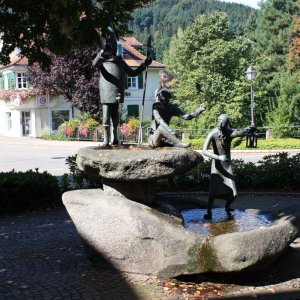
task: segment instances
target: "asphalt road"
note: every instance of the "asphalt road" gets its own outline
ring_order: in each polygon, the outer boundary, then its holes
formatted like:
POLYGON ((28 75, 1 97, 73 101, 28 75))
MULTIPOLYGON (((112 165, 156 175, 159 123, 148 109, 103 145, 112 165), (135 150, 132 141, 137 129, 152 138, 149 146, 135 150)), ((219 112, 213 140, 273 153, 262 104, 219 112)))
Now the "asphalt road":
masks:
MULTIPOLYGON (((15 169, 15 171, 25 171, 32 169, 38 168, 40 172, 47 171, 53 175, 60 176, 65 173, 69 173, 69 169, 65 163, 65 160, 68 156, 75 155, 79 149, 83 147, 99 145, 99 142, 67 141, 48 141, 34 138, 20 137, 22 138, 6 137, 0 137, 0 172, 6 172, 15 169)), ((279 151, 263 151, 254 150, 250 151, 232 151, 232 159, 242 159, 247 162, 256 162, 262 159, 266 155, 275 153, 279 151)), ((288 152, 292 154, 300 152, 300 148, 299 150, 292 150, 288 152)))
POLYGON ((38 168, 40 172, 47 171, 54 175, 59 176, 69 172, 68 166, 64 163, 66 158, 77 153, 78 149, 88 146, 99 145, 99 143, 89 142, 49 141, 33 138, 27 138, 0 137, 0 172, 6 172, 15 169, 15 171, 25 171, 32 169, 38 168))

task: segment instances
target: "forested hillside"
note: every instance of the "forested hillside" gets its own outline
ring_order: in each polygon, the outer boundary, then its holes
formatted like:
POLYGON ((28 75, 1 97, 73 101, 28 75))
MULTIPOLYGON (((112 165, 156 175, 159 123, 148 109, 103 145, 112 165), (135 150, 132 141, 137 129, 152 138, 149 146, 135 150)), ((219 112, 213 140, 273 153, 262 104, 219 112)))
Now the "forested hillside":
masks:
MULTIPOLYGON (((300 5, 299 0, 267 0, 261 4, 261 9, 257 11, 257 19, 251 21, 244 35, 233 35, 228 14, 221 12, 216 12, 200 15, 184 29, 178 29, 171 39, 168 49, 164 52, 167 69, 174 78, 169 84, 174 92, 175 99, 184 110, 189 111, 196 109, 201 101, 205 101, 207 109, 201 117, 188 122, 192 128, 212 128, 215 124, 216 115, 226 112, 231 116, 234 126, 242 128, 250 125, 250 103, 249 82, 245 77, 245 72, 249 66, 254 66, 258 74, 252 84, 255 90, 254 121, 257 126, 270 126, 275 137, 290 136, 291 128, 300 125, 300 89, 299 80, 300 76, 299 43, 299 19, 300 5), (202 83, 203 91, 199 96, 196 88, 198 82, 202 83)), ((176 121, 176 127, 186 126, 176 121)))
POLYGON ((242 33, 256 16, 257 10, 240 4, 232 3, 227 3, 215 0, 158 0, 151 4, 136 10, 133 15, 133 21, 130 22, 129 27, 135 37, 142 42, 145 43, 146 40, 149 33, 153 36, 157 59, 162 60, 164 51, 168 48, 171 38, 177 31, 178 27, 185 29, 187 25, 194 21, 198 15, 206 14, 217 11, 227 12, 231 26, 230 31, 236 33, 242 33))

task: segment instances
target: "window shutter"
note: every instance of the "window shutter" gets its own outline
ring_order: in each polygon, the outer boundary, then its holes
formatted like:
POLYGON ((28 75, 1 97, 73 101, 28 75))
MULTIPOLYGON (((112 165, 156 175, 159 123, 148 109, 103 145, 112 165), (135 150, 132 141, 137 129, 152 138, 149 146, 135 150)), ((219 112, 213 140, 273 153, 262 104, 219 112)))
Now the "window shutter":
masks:
POLYGON ((15 89, 16 85, 16 76, 14 72, 9 73, 7 74, 8 82, 8 88, 13 89, 15 89))
POLYGON ((143 89, 143 73, 142 73, 138 75, 138 89, 143 89))

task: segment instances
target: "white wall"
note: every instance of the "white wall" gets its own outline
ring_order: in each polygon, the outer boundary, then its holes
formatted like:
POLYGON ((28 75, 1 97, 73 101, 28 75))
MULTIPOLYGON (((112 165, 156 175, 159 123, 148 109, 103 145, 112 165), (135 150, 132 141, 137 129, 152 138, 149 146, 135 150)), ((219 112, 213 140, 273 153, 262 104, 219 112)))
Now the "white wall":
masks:
MULTIPOLYGON (((152 115, 152 106, 155 101, 155 92, 159 87, 159 69, 148 69, 147 81, 145 98, 144 111, 144 119, 151 119, 152 115)), ((127 89, 126 91, 130 93, 130 96, 125 96, 124 103, 123 107, 126 109, 127 105, 139 105, 139 111, 141 112, 142 103, 143 95, 143 89, 127 89)), ((143 74, 144 78, 144 82, 145 80, 145 71, 143 74)))
MULTIPOLYGON (((0 135, 7 136, 14 136, 18 137, 23 136, 22 128, 22 124, 21 120, 22 112, 26 111, 30 111, 31 121, 31 137, 40 137, 44 133, 49 132, 49 126, 51 123, 51 119, 52 111, 57 110, 68 110, 71 117, 71 105, 61 96, 51 99, 49 108, 38 107, 36 102, 36 98, 34 97, 23 104, 23 103, 18 106, 13 105, 13 103, 7 102, 0 100, 0 135), (10 111, 12 122, 12 129, 8 131, 6 117, 5 113, 10 111)), ((78 110, 75 109, 75 113, 78 114, 78 110)))

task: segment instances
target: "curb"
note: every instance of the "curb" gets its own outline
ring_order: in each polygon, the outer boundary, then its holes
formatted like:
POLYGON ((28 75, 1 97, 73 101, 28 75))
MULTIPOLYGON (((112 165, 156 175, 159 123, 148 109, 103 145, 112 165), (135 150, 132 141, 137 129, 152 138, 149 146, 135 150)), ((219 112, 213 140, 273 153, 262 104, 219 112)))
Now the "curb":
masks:
MULTIPOLYGON (((276 192, 249 192, 243 191, 245 192, 238 192, 238 195, 248 195, 267 196, 300 196, 300 192, 280 192, 282 191, 276 192)), ((208 192, 204 192, 198 191, 200 192, 159 192, 156 194, 161 195, 183 195, 191 196, 203 195, 207 195, 210 193, 208 192)))

